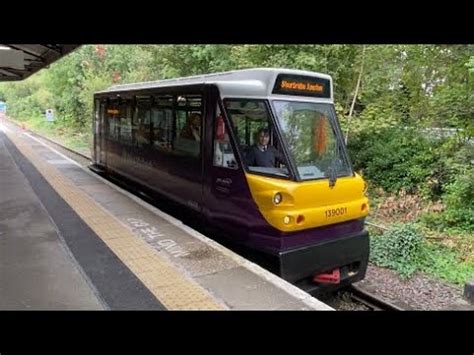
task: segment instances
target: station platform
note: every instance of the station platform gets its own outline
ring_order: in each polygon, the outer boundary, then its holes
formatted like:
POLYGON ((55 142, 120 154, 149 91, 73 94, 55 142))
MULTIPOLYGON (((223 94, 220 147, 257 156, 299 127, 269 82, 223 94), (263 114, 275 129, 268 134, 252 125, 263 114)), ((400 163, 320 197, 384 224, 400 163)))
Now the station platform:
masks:
POLYGON ((90 171, 42 140, 3 119, 0 119, 0 310, 275 310, 332 310, 332 308, 266 270, 236 254, 151 205, 90 171))

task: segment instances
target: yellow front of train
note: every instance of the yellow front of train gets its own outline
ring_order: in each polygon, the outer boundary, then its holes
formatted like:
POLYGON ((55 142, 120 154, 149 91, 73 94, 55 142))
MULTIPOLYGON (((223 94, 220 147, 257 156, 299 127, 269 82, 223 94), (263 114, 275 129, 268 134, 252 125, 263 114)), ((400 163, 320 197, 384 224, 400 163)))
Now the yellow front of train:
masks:
POLYGON ((367 217, 369 209, 369 202, 365 194, 366 184, 360 175, 349 176, 338 178, 332 187, 327 180, 320 180, 300 182, 288 181, 251 174, 247 174, 247 179, 253 198, 266 221, 274 227, 283 232, 292 232, 334 224, 367 217))
POLYGON ((262 168, 249 167, 249 172, 246 176, 253 198, 267 222, 282 232, 293 232, 362 218, 368 215, 369 203, 365 194, 366 184, 360 175, 353 172, 332 103, 326 102, 281 99, 271 100, 271 105, 287 159, 286 165, 275 169, 273 173, 282 175, 286 174, 294 178, 288 179, 252 174, 253 170, 261 171, 262 168))

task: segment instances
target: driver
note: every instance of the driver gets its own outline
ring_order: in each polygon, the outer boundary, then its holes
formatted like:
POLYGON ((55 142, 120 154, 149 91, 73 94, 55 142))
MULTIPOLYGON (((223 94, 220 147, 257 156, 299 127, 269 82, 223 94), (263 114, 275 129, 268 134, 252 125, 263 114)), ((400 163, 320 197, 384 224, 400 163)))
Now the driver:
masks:
POLYGON ((276 148, 269 144, 270 134, 268 129, 262 127, 257 133, 257 143, 251 146, 246 156, 246 162, 248 166, 271 167, 275 167, 277 161, 283 164, 285 160, 284 157, 276 148))

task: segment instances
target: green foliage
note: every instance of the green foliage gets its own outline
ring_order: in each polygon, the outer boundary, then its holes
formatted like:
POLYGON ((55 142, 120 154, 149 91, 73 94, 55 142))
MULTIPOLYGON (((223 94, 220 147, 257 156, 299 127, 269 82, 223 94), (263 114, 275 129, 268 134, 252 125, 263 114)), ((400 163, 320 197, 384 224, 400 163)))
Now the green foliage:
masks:
POLYGON ((354 135, 362 134, 365 132, 369 132, 372 134, 379 134, 389 128, 393 128, 397 126, 401 120, 398 112, 393 109, 393 103, 387 97, 382 101, 378 101, 367 105, 359 117, 354 118, 349 122, 345 123, 351 125, 351 140, 354 135))
POLYGON ((466 143, 458 136, 442 140, 431 140, 414 130, 404 130, 392 128, 377 131, 365 130, 351 138, 348 147, 356 170, 362 169, 364 176, 372 186, 382 187, 386 192, 397 193, 403 190, 409 193, 418 193, 426 199, 433 201, 442 200, 444 207, 444 211, 428 212, 421 216, 421 222, 432 229, 442 231, 448 228, 456 228, 466 231, 472 231, 474 227, 474 146, 466 143))
POLYGON ((471 144, 466 144, 461 137, 454 137, 446 140, 436 148, 439 158, 435 161, 434 168, 434 172, 430 180, 430 187, 436 192, 436 196, 441 197, 443 203, 446 209, 441 213, 430 213, 423 215, 421 221, 427 226, 434 230, 443 231, 450 229, 455 229, 468 232, 474 230, 474 146, 471 144))
MULTIPOLYGON (((90 113, 84 96, 95 86, 100 87, 114 83, 144 81, 252 67, 283 67, 328 73, 333 76, 336 102, 340 105, 341 118, 347 115, 355 90, 355 86, 360 69, 363 64, 361 85, 356 102, 353 120, 349 123, 343 120, 344 124, 355 125, 355 134, 364 128, 377 130, 401 122, 406 124, 425 123, 456 125, 460 127, 473 127, 467 123, 472 115, 472 101, 473 75, 469 74, 473 67, 473 46, 396 45, 229 45, 85 45, 51 66, 45 73, 41 73, 41 84, 50 94, 49 98, 56 110, 79 129, 89 125, 90 113), (88 83, 100 76, 102 85, 88 83)), ((28 96, 32 93, 28 84, 21 87, 11 99, 28 96)), ((52 104, 42 99, 41 105, 52 104)), ((0 86, 0 95, 5 96, 4 91, 0 86)))
POLYGON ((414 130, 407 130, 395 128, 387 128, 378 132, 365 131, 350 139, 348 147, 356 170, 362 169, 366 178, 389 192, 396 192, 404 189, 408 192, 412 193, 416 192, 432 173, 436 158, 436 154, 430 142, 414 130))
POLYGON ((417 269, 417 259, 422 248, 423 238, 411 224, 396 225, 390 230, 382 235, 371 239, 371 250, 370 259, 375 265, 392 269, 396 271, 403 277, 410 277, 417 269))
POLYGON ((474 263, 470 262, 461 262, 460 254, 455 250, 439 244, 429 244, 413 224, 398 224, 393 226, 390 230, 378 236, 372 236, 371 241, 371 248, 370 261, 377 266, 390 268, 398 273, 402 278, 410 278, 414 273, 419 271, 427 273, 455 284, 462 285, 474 275, 474 263))
POLYGON ((460 262, 460 258, 458 252, 449 248, 439 245, 429 244, 425 243, 417 261, 417 270, 434 275, 449 282, 463 286, 466 281, 471 279, 474 275, 474 264, 467 262, 460 262))
POLYGON ((420 223, 430 229, 436 231, 443 231, 446 227, 446 225, 443 213, 437 212, 428 212, 423 214, 422 214, 419 220, 420 223))
POLYGON ((444 201, 447 207, 444 213, 443 218, 447 226, 456 226, 459 228, 467 230, 474 230, 474 169, 466 169, 465 173, 459 176, 450 184, 446 188, 447 192, 444 196, 444 201))

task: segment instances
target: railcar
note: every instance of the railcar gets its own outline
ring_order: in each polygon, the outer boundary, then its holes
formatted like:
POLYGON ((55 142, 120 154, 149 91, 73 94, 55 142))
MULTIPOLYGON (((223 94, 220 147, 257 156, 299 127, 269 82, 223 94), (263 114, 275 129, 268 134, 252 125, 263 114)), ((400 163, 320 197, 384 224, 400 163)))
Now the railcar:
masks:
POLYGON ((364 278, 369 256, 369 236, 363 225, 369 210, 365 181, 352 168, 335 112, 332 79, 328 74, 286 69, 257 68, 175 79, 113 86, 94 95, 94 144, 92 169, 124 177, 195 212, 206 223, 237 243, 266 256, 274 262, 276 274, 308 291, 341 287, 364 278), (263 128, 269 135, 269 142, 280 158, 271 166, 258 166, 247 159, 250 151, 259 145, 257 134, 263 128))

